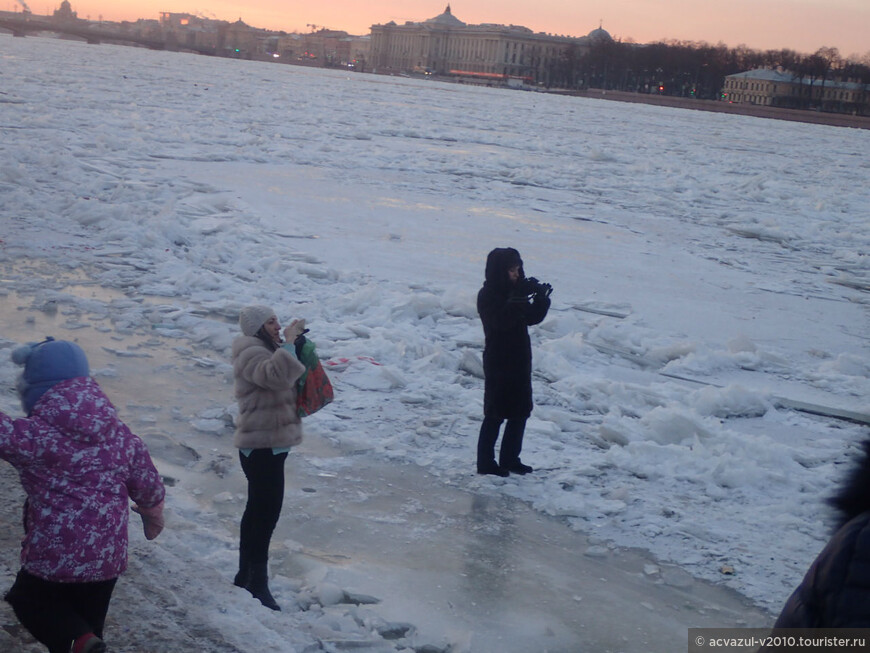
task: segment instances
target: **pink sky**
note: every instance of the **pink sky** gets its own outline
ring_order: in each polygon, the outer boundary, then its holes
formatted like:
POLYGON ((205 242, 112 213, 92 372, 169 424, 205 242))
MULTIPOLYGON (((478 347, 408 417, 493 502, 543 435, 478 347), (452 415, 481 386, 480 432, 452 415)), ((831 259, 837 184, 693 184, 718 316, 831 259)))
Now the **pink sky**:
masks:
MULTIPOLYGON (((585 35, 599 26, 599 20, 614 38, 642 43, 671 39, 725 44, 733 48, 742 44, 758 50, 787 48, 809 54, 824 46, 838 48, 843 56, 870 54, 870 0, 678 0, 591 0, 581 3, 564 0, 456 0, 450 3, 453 15, 469 24, 492 23, 521 25, 537 31, 575 36, 585 35)), ((441 13, 447 4, 446 0, 330 0, 323 2, 285 0, 69 0, 82 19, 133 20, 137 18, 157 18, 161 11, 196 14, 232 21, 240 19, 252 26, 285 31, 310 31, 310 25, 346 31, 353 34, 367 34, 372 24, 425 20, 441 13)), ((35 14, 50 14, 59 6, 60 0, 25 0, 35 14)), ((0 0, 0 9, 19 10, 19 0, 0 0)))

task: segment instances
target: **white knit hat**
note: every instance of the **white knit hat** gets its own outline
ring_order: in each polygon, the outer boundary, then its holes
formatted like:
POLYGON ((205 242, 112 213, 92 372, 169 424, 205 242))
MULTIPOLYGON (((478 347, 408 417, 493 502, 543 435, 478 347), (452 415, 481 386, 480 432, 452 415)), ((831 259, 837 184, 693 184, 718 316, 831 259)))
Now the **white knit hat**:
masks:
POLYGON ((242 309, 239 316, 239 324, 244 335, 249 336, 254 336, 259 330, 275 313, 271 308, 261 305, 253 305, 242 309))

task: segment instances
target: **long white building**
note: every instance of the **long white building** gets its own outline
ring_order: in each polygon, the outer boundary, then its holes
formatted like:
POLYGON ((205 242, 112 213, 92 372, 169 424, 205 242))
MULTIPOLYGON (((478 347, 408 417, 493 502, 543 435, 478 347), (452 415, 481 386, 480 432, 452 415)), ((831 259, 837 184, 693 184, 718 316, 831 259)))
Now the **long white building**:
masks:
POLYGON ((608 33, 600 27, 584 37, 559 36, 535 32, 523 26, 489 24, 469 25, 453 16, 449 3, 444 12, 436 17, 420 22, 406 22, 403 26, 392 22, 372 26, 370 61, 373 72, 425 73, 503 82, 520 79, 528 83, 547 85, 559 75, 560 67, 565 68, 567 60, 578 58, 587 52, 594 39, 612 39, 608 33))

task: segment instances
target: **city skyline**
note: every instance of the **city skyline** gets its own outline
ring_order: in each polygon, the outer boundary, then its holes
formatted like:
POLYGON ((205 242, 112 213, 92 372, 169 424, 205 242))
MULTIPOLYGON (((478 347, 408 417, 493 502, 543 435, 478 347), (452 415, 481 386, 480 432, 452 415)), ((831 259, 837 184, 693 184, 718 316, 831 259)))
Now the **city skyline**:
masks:
MULTIPOLYGON (((503 0, 498 5, 482 0, 453 0, 451 10, 456 17, 469 24, 490 23, 522 25, 537 32, 581 36, 602 25, 615 39, 645 43, 669 40, 722 43, 731 48, 743 45, 755 50, 788 49, 810 54, 822 47, 836 47, 842 56, 870 54, 870 3, 865 0, 734 0, 726 5, 708 0, 589 0, 583 7, 561 0, 540 0, 533 5, 519 0, 503 0)), ((373 0, 364 4, 342 0, 320 5, 282 0, 207 0, 209 6, 204 8, 199 0, 70 0, 73 9, 82 18, 117 21, 158 18, 161 12, 188 13, 232 22, 240 19, 250 26, 279 31, 313 31, 323 28, 346 31, 351 34, 367 34, 371 25, 390 22, 422 21, 440 14, 448 4, 447 0, 373 0)), ((36 0, 4 0, 8 10, 20 10, 26 3, 35 14, 51 14, 60 4, 60 0, 40 3, 36 0)))

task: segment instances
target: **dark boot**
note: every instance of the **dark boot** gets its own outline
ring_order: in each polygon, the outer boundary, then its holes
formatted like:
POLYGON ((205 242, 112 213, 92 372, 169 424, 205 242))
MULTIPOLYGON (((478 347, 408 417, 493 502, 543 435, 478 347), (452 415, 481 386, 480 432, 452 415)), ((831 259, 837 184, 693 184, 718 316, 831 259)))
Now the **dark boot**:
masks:
POLYGON ((523 464, 518 458, 515 462, 506 467, 508 471, 516 474, 523 475, 531 473, 534 471, 532 467, 528 465, 523 464))
POLYGON ((282 610, 271 594, 268 585, 268 563, 251 563, 248 584, 244 587, 266 607, 276 611, 282 610))
POLYGON ((477 464, 477 473, 481 475, 493 475, 503 477, 507 477, 510 475, 508 470, 501 467, 493 461, 489 464, 477 464))
POLYGON ((247 557, 247 555, 240 550, 239 557, 239 569, 233 580, 234 585, 238 587, 246 588, 250 579, 250 563, 247 557))
POLYGON ((526 419, 508 419, 504 431, 498 464, 501 468, 513 473, 524 475, 532 472, 533 468, 520 462, 520 457, 524 436, 524 432, 526 423, 526 419))
POLYGON ((489 417, 485 416, 481 425, 477 448, 477 473, 483 475, 490 474, 498 476, 505 477, 509 475, 507 471, 502 469, 494 460, 494 447, 499 435, 499 429, 503 420, 493 417, 489 417))

